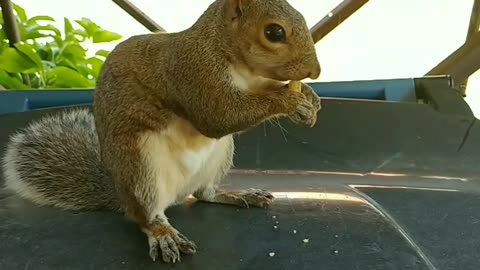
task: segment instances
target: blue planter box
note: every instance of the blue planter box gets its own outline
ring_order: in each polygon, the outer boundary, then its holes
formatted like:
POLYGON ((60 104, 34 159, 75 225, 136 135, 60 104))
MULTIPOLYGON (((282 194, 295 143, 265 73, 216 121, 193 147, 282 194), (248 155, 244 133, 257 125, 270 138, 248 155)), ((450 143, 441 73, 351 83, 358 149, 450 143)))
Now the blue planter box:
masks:
MULTIPOLYGON (((354 81, 328 82, 320 82, 308 83, 321 97, 388 101, 393 102, 416 102, 415 85, 414 79, 393 79, 391 80, 376 80, 354 81)), ((29 111, 34 110, 79 105, 87 105, 93 103, 94 93, 94 89, 81 90, 69 89, 59 90, 14 90, 0 91, 0 114, 29 111)))

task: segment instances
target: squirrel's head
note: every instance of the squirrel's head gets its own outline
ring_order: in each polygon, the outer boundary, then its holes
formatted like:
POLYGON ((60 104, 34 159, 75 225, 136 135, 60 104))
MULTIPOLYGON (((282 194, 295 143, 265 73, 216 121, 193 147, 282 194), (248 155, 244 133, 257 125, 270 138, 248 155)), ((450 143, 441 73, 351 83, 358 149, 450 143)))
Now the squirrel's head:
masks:
POLYGON ((228 31, 231 35, 230 44, 241 57, 241 61, 251 69, 254 73, 271 79, 283 81, 292 80, 301 80, 307 78, 315 79, 319 77, 321 68, 319 63, 311 34, 303 16, 285 0, 224 0, 224 9, 228 31))

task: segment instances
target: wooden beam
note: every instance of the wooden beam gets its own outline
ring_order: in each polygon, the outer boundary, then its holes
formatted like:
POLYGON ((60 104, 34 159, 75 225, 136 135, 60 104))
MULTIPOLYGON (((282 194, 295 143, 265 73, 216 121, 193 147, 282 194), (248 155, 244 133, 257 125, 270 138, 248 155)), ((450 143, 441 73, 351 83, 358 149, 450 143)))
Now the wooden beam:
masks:
MULTIPOLYGON (((479 31, 480 25, 480 0, 475 0, 472 9, 467 36, 467 41, 476 33, 479 31)), ((463 95, 465 95, 468 84, 468 82, 469 78, 468 78, 461 84, 460 89, 463 95)))
POLYGON ((16 19, 16 17, 13 11, 13 5, 11 1, 9 0, 0 0, 0 5, 2 12, 4 23, 5 30, 7 38, 9 41, 9 45, 12 47, 21 40, 16 19))
POLYGON ((315 43, 323 38, 363 6, 370 0, 344 0, 328 14, 316 24, 311 28, 312 35, 315 43))
POLYGON ((468 84, 468 78, 480 68, 480 30, 479 32, 480 24, 480 0, 474 0, 471 13, 470 20, 465 42, 462 46, 429 71, 426 75, 450 75, 455 83, 455 87, 465 96, 466 89, 468 84))
POLYGON ((467 41, 467 42, 455 51, 426 74, 429 75, 450 75, 456 84, 461 84, 467 80, 470 75, 477 71, 480 67, 480 32, 478 31, 474 34, 467 41))
POLYGON ((475 0, 473 5, 470 19, 469 26, 467 34, 467 40, 480 30, 480 0, 475 0))
POLYGON ((137 7, 134 4, 127 0, 111 0, 131 16, 137 21, 147 28, 149 31, 154 32, 165 32, 165 30, 152 19, 149 17, 144 13, 137 7))

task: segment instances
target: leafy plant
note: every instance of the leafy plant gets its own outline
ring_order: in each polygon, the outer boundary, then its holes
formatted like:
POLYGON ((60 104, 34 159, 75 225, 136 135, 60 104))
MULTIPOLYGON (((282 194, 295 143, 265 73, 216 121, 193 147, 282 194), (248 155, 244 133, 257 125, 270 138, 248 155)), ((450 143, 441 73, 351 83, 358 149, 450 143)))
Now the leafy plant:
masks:
POLYGON ((15 44, 15 48, 9 47, 3 18, 0 12, 0 85, 8 89, 41 89, 64 88, 91 88, 95 86, 97 78, 106 58, 110 52, 105 50, 98 50, 92 58, 87 56, 88 46, 93 44, 117 41, 123 37, 119 34, 105 30, 89 19, 85 18, 73 21, 80 27, 75 27, 69 19, 64 18, 64 27, 63 32, 51 24, 56 21, 50 16, 37 16, 29 18, 23 8, 18 5, 14 4, 15 13, 20 35, 21 42, 15 44))

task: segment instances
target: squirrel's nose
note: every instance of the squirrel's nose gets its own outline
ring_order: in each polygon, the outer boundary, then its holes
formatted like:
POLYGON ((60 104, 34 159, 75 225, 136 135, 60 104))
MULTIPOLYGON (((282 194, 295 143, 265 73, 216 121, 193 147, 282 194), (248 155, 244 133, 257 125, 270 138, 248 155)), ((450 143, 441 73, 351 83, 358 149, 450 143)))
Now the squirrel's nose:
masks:
POLYGON ((309 78, 312 79, 316 79, 320 76, 321 70, 321 69, 320 65, 318 61, 314 61, 313 66, 312 66, 309 74, 309 78))

